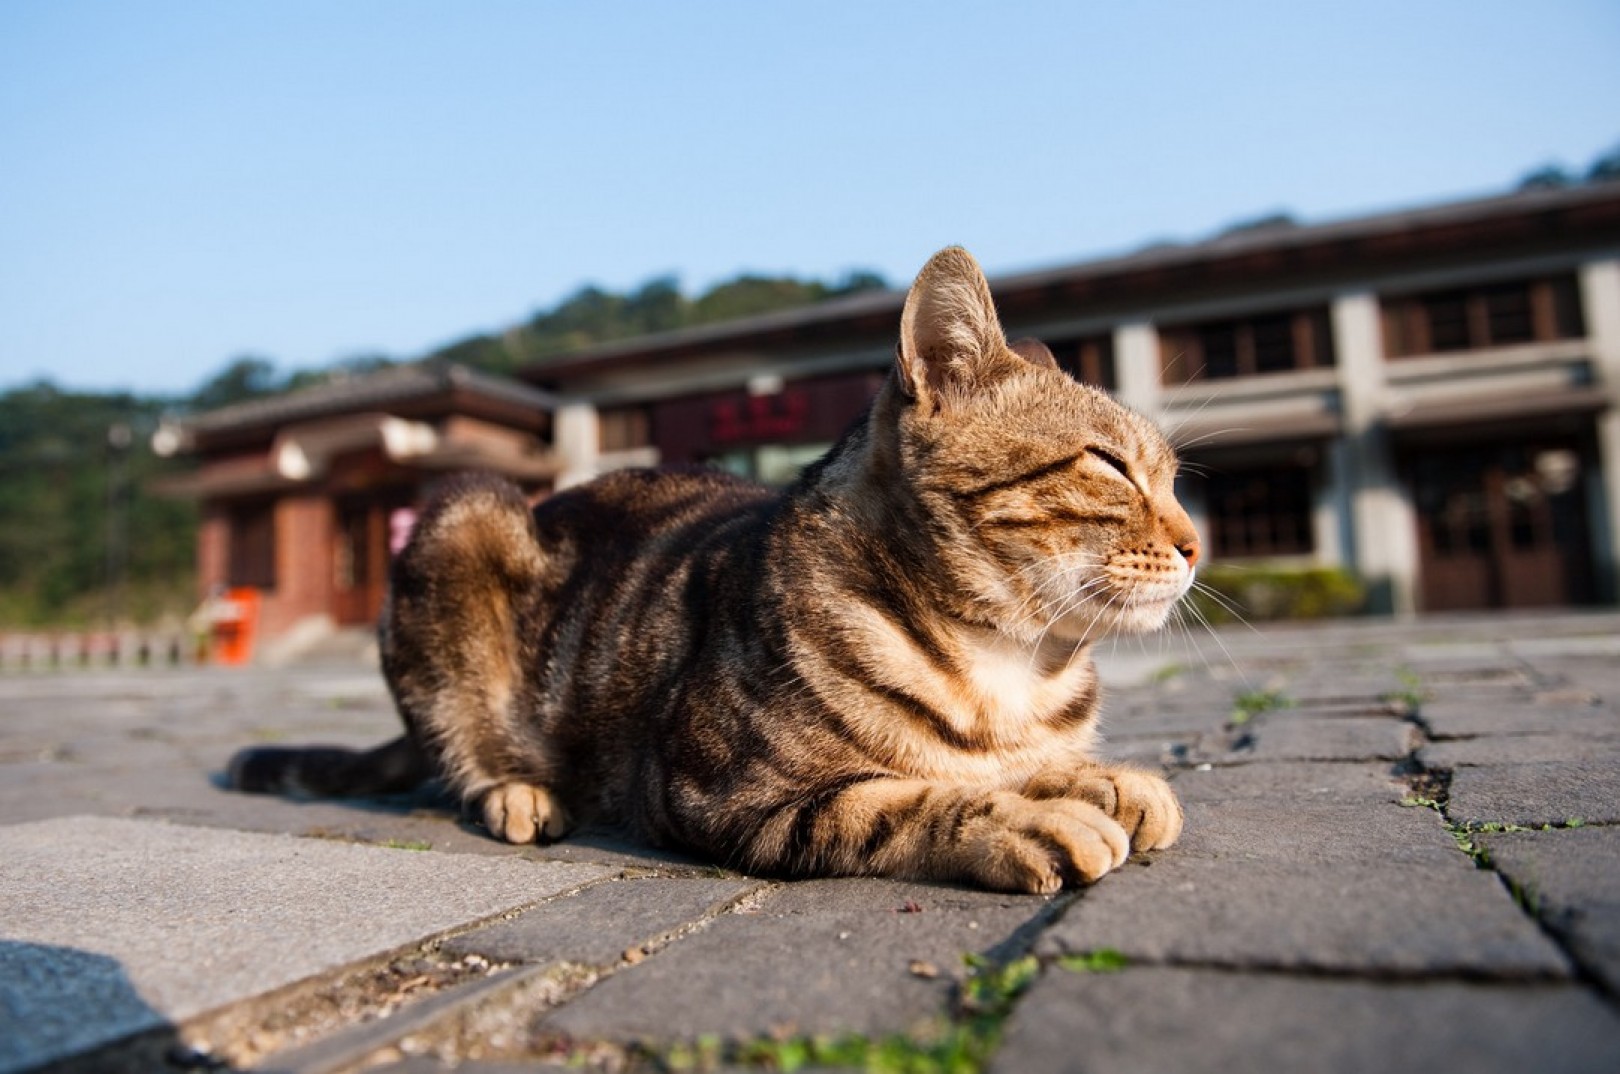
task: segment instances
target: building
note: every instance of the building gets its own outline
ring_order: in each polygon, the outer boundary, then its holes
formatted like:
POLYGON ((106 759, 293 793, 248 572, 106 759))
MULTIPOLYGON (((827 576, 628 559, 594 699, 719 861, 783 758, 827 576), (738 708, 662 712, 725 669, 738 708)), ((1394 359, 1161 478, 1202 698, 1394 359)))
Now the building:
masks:
MULTIPOLYGON (((1509 195, 1311 226, 1275 221, 1189 245, 1159 245, 1131 255, 991 280, 1008 335, 1043 338, 1075 376, 1102 385, 1170 430, 1191 467, 1181 489, 1215 561, 1349 566, 1369 584, 1374 609, 1400 612, 1614 602, 1620 588, 1620 183, 1509 195)), ((557 397, 555 440, 566 484, 623 464, 709 462, 770 481, 786 481, 861 412, 891 363, 903 293, 885 291, 740 321, 601 346, 531 366, 521 376, 557 397)))
MULTIPOLYGON (((1620 600, 1620 182, 1510 195, 1303 227, 1277 220, 1200 241, 990 280, 1008 335, 1040 337, 1075 376, 1109 389, 1168 429, 1189 464, 1179 489, 1205 539, 1209 562, 1348 567, 1369 585, 1372 610, 1401 613, 1603 603, 1620 600)), ((591 348, 530 366, 518 382, 457 367, 407 366, 209 413, 182 426, 184 444, 202 463, 185 488, 204 504, 198 568, 202 587, 253 586, 262 593, 262 633, 277 644, 376 619, 390 550, 405 534, 427 482, 448 470, 478 467, 508 474, 536 496, 625 464, 708 463, 781 484, 828 447, 873 397, 892 363, 903 292, 867 292, 820 305, 591 348)))
POLYGON ((553 398, 525 384, 455 366, 415 365, 392 368, 212 411, 160 432, 157 445, 197 455, 198 470, 167 490, 200 499, 202 518, 198 546, 198 578, 202 594, 247 587, 257 593, 256 630, 265 643, 259 657, 296 649, 345 626, 370 625, 380 612, 390 554, 403 542, 428 484, 449 472, 479 468, 504 474, 538 497, 551 488, 560 466, 548 445, 553 398))

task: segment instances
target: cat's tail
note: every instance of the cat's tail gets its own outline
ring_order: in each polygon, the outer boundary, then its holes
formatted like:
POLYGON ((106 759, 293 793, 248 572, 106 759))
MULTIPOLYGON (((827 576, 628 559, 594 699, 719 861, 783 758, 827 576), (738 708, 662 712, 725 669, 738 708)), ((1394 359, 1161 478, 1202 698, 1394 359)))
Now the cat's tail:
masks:
POLYGON ((318 746, 301 748, 259 747, 241 750, 232 757, 226 769, 230 788, 251 793, 276 793, 299 797, 355 797, 406 792, 418 786, 430 776, 430 765, 410 735, 406 735, 367 751, 318 746))

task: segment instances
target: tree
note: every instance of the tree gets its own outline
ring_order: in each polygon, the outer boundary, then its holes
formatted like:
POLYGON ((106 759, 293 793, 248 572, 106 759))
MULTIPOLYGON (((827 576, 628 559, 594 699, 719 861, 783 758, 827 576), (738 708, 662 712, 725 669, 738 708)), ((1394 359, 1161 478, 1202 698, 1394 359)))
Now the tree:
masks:
POLYGON ((273 361, 262 356, 244 355, 231 360, 227 366, 203 383, 190 398, 190 407, 195 411, 207 411, 235 403, 274 394, 284 387, 278 380, 273 361))
POLYGON ((1620 180, 1620 145, 1616 145, 1594 161, 1588 170, 1587 177, 1587 182, 1604 182, 1620 180))

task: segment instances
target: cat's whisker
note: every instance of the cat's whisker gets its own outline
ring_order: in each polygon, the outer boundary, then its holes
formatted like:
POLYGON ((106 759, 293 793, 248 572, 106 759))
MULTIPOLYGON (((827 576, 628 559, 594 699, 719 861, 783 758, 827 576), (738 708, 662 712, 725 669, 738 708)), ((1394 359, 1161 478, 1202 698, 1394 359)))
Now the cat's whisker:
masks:
POLYGON ((1189 604, 1189 608, 1192 612, 1205 626, 1209 635, 1219 647, 1230 665, 1238 674, 1246 688, 1253 688, 1245 672, 1221 638, 1219 633, 1198 608, 1189 604))
POLYGON ((1205 583, 1195 580, 1192 588, 1197 592, 1207 597, 1220 606, 1239 623, 1254 633, 1259 634, 1258 629, 1251 624, 1242 613, 1241 608, 1234 600, 1205 583))

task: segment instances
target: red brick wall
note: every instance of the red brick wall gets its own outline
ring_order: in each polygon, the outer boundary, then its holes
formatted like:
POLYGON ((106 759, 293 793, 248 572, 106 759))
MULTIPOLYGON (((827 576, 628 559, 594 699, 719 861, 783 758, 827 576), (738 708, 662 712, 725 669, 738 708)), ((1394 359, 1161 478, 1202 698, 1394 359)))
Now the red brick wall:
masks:
POLYGON ((224 512, 216 506, 205 509, 200 525, 197 548, 198 600, 202 601, 216 586, 226 584, 229 558, 229 533, 228 520, 224 512))
POLYGON ((333 593, 333 513, 331 501, 320 495, 301 496, 289 495, 278 501, 275 510, 276 542, 276 587, 263 596, 258 636, 263 640, 273 639, 301 619, 313 615, 331 614, 333 593))

